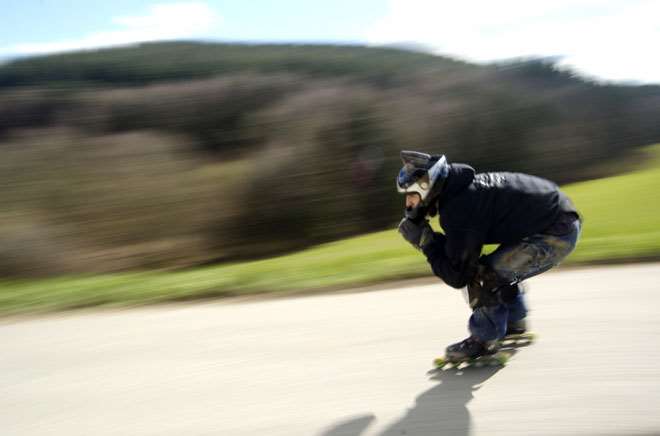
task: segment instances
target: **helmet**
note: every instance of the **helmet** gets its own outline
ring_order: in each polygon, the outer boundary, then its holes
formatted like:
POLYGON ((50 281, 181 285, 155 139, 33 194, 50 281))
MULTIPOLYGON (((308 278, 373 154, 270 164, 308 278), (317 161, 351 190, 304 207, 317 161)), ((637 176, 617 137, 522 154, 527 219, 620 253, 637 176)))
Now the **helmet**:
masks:
POLYGON ((449 165, 444 155, 431 155, 424 153, 403 150, 400 154, 402 160, 404 164, 397 177, 397 190, 401 193, 419 193, 422 204, 427 207, 440 192, 444 183, 449 173, 449 165))

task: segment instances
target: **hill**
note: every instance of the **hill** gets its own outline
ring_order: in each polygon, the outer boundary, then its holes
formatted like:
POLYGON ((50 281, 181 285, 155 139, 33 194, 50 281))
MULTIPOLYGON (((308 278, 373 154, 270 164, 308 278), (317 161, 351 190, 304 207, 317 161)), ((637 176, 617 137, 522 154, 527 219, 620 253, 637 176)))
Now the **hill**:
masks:
POLYGON ((240 73, 291 73, 320 78, 354 77, 383 85, 387 85, 406 80, 406 76, 422 69, 432 69, 439 71, 476 68, 465 63, 427 54, 393 48, 371 48, 347 45, 292 45, 225 44, 188 42, 168 42, 164 43, 145 43, 134 46, 41 56, 17 60, 0 68, 0 87, 29 86, 41 86, 47 84, 75 84, 138 85, 177 80, 188 80, 240 73))
POLYGON ((0 181, 5 188, 0 193, 0 276, 23 276, 172 268, 266 257, 393 226, 401 213, 400 199, 392 186, 400 149, 406 148, 446 154, 452 162, 468 162, 480 170, 524 171, 565 183, 620 173, 634 164, 637 146, 660 141, 660 92, 657 87, 620 86, 592 83, 541 60, 482 66, 400 49, 346 46, 240 45, 181 42, 145 44, 138 46, 28 58, 0 66, 0 181))

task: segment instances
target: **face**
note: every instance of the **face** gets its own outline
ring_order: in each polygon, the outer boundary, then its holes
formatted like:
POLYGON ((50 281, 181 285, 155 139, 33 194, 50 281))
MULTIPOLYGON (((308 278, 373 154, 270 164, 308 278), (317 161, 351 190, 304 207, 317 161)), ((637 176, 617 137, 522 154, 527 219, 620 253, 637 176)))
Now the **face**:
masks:
POLYGON ((421 196, 417 193, 410 193, 405 195, 405 201, 406 209, 412 209, 416 207, 420 204, 421 200, 421 196))

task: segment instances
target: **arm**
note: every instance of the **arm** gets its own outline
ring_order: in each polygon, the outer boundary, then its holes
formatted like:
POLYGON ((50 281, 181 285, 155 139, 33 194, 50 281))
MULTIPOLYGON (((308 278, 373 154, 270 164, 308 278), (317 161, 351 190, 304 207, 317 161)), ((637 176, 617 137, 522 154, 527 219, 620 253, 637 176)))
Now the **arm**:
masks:
POLYGON ((435 275, 442 279, 447 284, 455 288, 461 288, 467 285, 473 279, 477 272, 478 262, 482 248, 482 240, 475 231, 462 230, 461 231, 453 232, 447 237, 440 233, 434 233, 433 240, 424 247, 423 251, 435 275))

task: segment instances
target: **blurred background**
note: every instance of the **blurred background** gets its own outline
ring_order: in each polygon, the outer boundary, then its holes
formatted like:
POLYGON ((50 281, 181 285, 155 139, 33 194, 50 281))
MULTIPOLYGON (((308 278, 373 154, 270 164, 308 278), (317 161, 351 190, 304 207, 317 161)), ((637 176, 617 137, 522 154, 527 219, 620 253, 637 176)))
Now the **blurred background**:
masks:
POLYGON ((394 186, 401 148, 446 154, 451 162, 467 162, 480 171, 521 171, 545 177, 563 185, 587 219, 584 238, 573 262, 601 262, 656 259, 660 253, 660 149, 652 145, 660 141, 660 70, 652 45, 660 37, 653 2, 557 2, 544 6, 515 2, 495 7, 484 2, 449 5, 444 2, 368 0, 357 5, 346 0, 310 7, 305 1, 197 2, 170 3, 120 1, 101 6, 73 0, 65 7, 54 1, 14 3, 2 15, 0 54, 0 311, 9 312, 203 298, 258 292, 327 289, 430 274, 423 258, 398 238, 394 229, 402 213, 402 201, 394 186))

